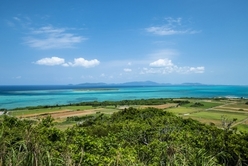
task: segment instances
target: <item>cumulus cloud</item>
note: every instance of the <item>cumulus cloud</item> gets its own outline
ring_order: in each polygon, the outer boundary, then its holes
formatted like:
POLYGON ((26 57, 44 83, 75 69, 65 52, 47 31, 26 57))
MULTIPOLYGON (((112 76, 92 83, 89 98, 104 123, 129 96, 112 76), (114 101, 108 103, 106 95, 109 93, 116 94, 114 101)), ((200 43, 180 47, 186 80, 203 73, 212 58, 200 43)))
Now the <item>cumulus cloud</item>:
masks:
POLYGON ((145 29, 148 32, 156 35, 163 36, 169 35, 186 34, 192 34, 199 33, 199 31, 197 31, 189 29, 182 29, 182 19, 180 18, 172 19, 174 18, 169 17, 164 19, 168 22, 164 25, 158 26, 152 26, 145 29))
POLYGON ((174 66, 171 60, 167 59, 160 59, 151 63, 150 64, 151 67, 161 67, 170 66, 174 66))
POLYGON ((149 66, 151 67, 147 68, 143 68, 140 73, 141 74, 161 74, 178 73, 182 74, 199 73, 204 73, 205 69, 205 67, 204 66, 196 67, 180 66, 174 65, 170 59, 159 59, 155 61, 150 63, 149 66))
POLYGON ((46 65, 50 66, 59 65, 66 67, 74 67, 79 66, 87 68, 94 67, 100 64, 100 63, 101 62, 96 59, 91 60, 87 60, 83 58, 76 58, 75 57, 74 62, 64 62, 66 61, 62 58, 56 57, 53 57, 49 58, 44 58, 39 60, 35 62, 35 64, 42 65, 46 65))
POLYGON ((39 65, 46 65, 51 66, 64 64, 65 60, 62 58, 56 57, 52 57, 50 58, 44 58, 37 61, 35 63, 39 65))
POLYGON ((133 70, 129 68, 124 68, 126 69, 122 69, 126 72, 131 72, 133 70))
POLYGON ((83 58, 75 58, 73 63, 69 62, 68 65, 71 66, 81 66, 87 68, 94 67, 100 64, 100 63, 101 62, 96 59, 91 60, 87 60, 83 58))
POLYGON ((54 28, 51 26, 45 26, 47 27, 42 27, 38 29, 34 30, 31 31, 31 36, 25 38, 26 44, 31 47, 41 49, 45 49, 64 48, 70 48, 74 46, 74 45, 83 41, 87 39, 82 36, 80 36, 70 33, 66 32, 66 29, 64 28, 54 28))

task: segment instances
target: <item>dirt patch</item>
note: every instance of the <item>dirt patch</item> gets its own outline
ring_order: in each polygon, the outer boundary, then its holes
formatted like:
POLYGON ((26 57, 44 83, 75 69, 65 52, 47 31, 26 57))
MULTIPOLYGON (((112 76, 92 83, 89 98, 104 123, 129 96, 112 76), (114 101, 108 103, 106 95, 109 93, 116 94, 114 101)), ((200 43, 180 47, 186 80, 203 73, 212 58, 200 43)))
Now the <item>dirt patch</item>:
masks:
POLYGON ((248 111, 248 109, 246 108, 240 108, 230 107, 218 106, 220 107, 215 107, 218 108, 222 109, 235 110, 239 110, 248 111))
POLYGON ((80 111, 79 109, 79 111, 71 110, 62 110, 51 112, 42 113, 36 114, 30 114, 22 116, 20 117, 25 118, 41 118, 45 117, 49 115, 52 115, 50 116, 56 119, 61 118, 63 118, 75 116, 82 116, 95 113, 96 112, 102 110, 102 108, 99 109, 85 110, 80 111))
POLYGON ((30 114, 18 116, 18 117, 27 118, 41 116, 52 115, 50 114, 61 113, 66 112, 70 112, 73 110, 70 110, 66 109, 66 110, 52 111, 51 112, 37 113, 30 114))
POLYGON ((97 111, 95 110, 85 110, 83 111, 79 111, 67 112, 63 112, 59 113, 51 114, 52 117, 56 119, 57 118, 63 118, 75 116, 82 116, 95 113, 97 111))

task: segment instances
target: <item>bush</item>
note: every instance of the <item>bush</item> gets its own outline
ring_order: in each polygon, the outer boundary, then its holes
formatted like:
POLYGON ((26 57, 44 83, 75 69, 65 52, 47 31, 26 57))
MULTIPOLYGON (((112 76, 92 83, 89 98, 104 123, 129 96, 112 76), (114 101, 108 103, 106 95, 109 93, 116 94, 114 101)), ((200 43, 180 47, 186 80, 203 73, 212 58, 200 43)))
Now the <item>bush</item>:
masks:
POLYGON ((66 121, 80 121, 89 119, 95 117, 92 115, 89 115, 85 116, 79 116, 67 117, 66 121))
POLYGON ((197 102, 192 105, 189 107, 199 107, 204 106, 204 104, 197 102))

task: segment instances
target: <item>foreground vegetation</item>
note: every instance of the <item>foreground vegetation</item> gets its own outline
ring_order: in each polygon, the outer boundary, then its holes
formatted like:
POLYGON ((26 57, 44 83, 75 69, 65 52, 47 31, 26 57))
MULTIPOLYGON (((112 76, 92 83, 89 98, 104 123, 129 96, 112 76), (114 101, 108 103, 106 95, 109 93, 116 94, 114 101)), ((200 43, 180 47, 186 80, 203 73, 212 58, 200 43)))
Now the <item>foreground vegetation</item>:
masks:
POLYGON ((77 165, 138 165, 142 166, 147 165, 196 165, 248 165, 248 126, 247 122, 248 118, 248 101, 245 99, 229 99, 223 98, 209 99, 188 98, 184 99, 150 99, 95 102, 84 102, 75 104, 48 106, 43 106, 20 108, 13 110, 3 110, 4 115, 0 116, 0 165, 17 165, 21 166, 32 165, 64 165, 68 166, 77 165))
POLYGON ((110 117, 100 113, 82 118, 78 124, 63 131, 56 128, 53 119, 49 116, 38 121, 34 121, 25 119, 22 120, 14 117, 4 116, 0 123, 0 165, 18 165, 22 166, 33 165, 118 165, 174 165, 231 165, 248 165, 248 133, 242 133, 238 134, 230 128, 231 121, 227 121, 222 130, 214 126, 204 124, 192 119, 184 119, 164 110, 153 108, 138 109, 134 108, 129 108, 112 114, 110 117))

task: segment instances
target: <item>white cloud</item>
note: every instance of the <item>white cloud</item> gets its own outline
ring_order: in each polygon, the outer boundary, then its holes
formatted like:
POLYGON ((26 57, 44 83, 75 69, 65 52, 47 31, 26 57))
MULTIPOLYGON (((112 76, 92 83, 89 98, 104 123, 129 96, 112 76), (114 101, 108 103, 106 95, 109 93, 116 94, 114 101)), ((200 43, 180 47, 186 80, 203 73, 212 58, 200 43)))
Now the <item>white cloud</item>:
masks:
POLYGON ((68 65, 73 66, 81 66, 87 68, 94 67, 100 64, 100 63, 101 62, 96 59, 90 60, 86 60, 83 58, 75 58, 73 63, 69 62, 68 65))
POLYGON ((165 20, 167 21, 168 25, 171 25, 176 24, 181 25, 182 18, 180 18, 180 17, 175 19, 171 17, 166 17, 165 20))
POLYGON ((142 69, 144 70, 140 73, 145 74, 168 74, 173 72, 177 72, 176 67, 172 66, 170 67, 156 68, 148 68, 142 69))
POLYGON ((75 35, 71 33, 67 33, 65 28, 53 28, 52 26, 48 26, 46 27, 42 27, 38 29, 34 30, 32 30, 32 36, 27 37, 25 40, 26 40, 26 44, 33 48, 44 49, 63 48, 70 48, 74 46, 74 45, 83 41, 87 39, 83 37, 75 35))
POLYGON ((150 64, 151 67, 161 67, 170 66, 174 66, 171 60, 167 59, 160 59, 151 63, 150 64))
POLYGON ((75 57, 74 62, 64 62, 66 61, 62 58, 56 57, 53 57, 49 58, 44 58, 39 60, 33 63, 40 65, 49 65, 47 66, 61 65, 65 67, 72 67, 81 66, 87 68, 94 67, 100 64, 100 63, 101 62, 96 59, 90 60, 86 60, 83 58, 76 58, 75 57))
POLYGON ((64 64, 65 60, 62 58, 56 57, 53 57, 49 58, 44 58, 39 60, 35 62, 35 64, 42 65, 46 65, 51 66, 64 64))
POLYGON ((172 29, 171 27, 165 26, 155 26, 147 28, 146 27, 146 31, 152 33, 156 35, 164 36, 165 35, 171 35, 180 34, 184 34, 188 32, 188 30, 181 31, 172 29))
POLYGON ((124 68, 126 69, 122 69, 126 72, 131 72, 133 70, 129 68, 124 68))
POLYGON ((202 67, 190 67, 189 70, 190 72, 199 73, 204 73, 205 67, 201 66, 202 67))
POLYGON ((65 64, 62 64, 62 66, 67 67, 71 66, 67 63, 63 63, 65 64))
POLYGON ((204 73, 205 69, 205 67, 201 66, 200 67, 196 67, 180 66, 174 65, 170 59, 159 59, 149 64, 150 68, 145 68, 141 69, 140 74, 161 74, 178 73, 182 74, 199 73, 204 73))
POLYGON ((169 18, 165 18, 165 19, 167 22, 167 24, 160 26, 152 26, 145 29, 148 32, 156 35, 163 36, 169 35, 186 34, 192 34, 199 33, 199 31, 197 31, 189 29, 181 29, 181 18, 174 19, 170 17, 169 18))

